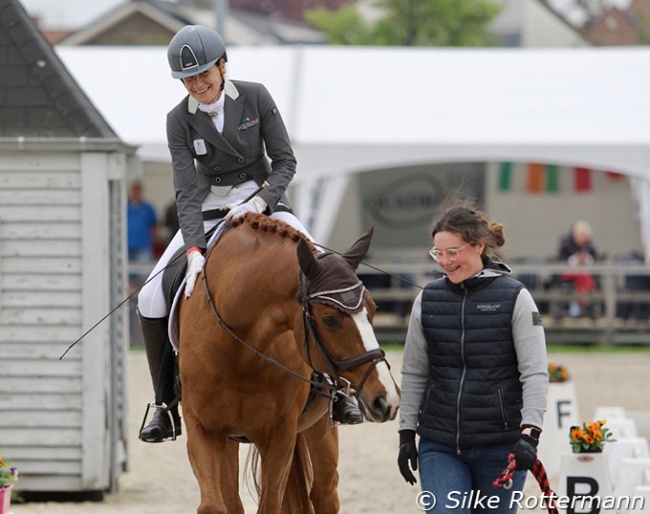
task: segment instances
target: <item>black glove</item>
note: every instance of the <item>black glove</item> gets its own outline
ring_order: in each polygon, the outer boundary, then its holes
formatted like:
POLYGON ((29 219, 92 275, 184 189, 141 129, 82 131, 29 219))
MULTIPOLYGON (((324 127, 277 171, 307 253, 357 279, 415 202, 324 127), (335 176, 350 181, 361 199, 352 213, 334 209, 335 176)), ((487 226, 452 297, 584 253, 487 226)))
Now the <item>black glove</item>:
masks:
POLYGON ((537 461, 537 448, 539 440, 539 436, 540 430, 533 426, 532 434, 521 434, 514 447, 513 452, 515 456, 516 466, 516 470, 531 470, 537 461))
POLYGON ((415 440, 415 431, 411 430, 399 430, 400 440, 398 463, 399 469, 401 474, 407 483, 414 485, 417 481, 411 470, 417 470, 418 466, 418 457, 415 440))

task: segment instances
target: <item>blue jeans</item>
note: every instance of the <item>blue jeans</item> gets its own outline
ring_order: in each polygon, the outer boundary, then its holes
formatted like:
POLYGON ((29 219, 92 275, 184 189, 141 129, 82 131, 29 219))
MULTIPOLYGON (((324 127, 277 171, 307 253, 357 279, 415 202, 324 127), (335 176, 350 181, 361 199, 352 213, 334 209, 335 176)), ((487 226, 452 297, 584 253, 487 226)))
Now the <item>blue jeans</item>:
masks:
POLYGON ((499 477, 508 464, 508 456, 513 450, 513 444, 486 446, 487 447, 464 449, 459 456, 454 448, 421 438, 419 445, 419 472, 423 495, 420 507, 423 511, 437 513, 451 511, 455 514, 485 513, 496 514, 513 514, 517 512, 517 503, 511 504, 511 494, 516 491, 522 491, 526 477, 526 471, 517 471, 514 476, 512 488, 494 487, 491 483, 499 477), (436 497, 434 507, 431 494, 436 497))

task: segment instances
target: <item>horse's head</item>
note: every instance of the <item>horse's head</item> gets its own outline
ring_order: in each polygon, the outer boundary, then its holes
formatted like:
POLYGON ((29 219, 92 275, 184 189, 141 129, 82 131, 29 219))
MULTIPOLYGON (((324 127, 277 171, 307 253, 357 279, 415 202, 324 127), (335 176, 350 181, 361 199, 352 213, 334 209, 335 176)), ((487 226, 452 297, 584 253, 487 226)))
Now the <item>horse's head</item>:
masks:
POLYGON ((368 420, 380 422, 395 419, 399 405, 399 391, 391 374, 383 352, 378 343, 372 325, 375 305, 356 273, 356 269, 368 250, 372 236, 372 229, 368 229, 354 245, 343 256, 328 252, 314 254, 307 243, 301 240, 298 246, 298 261, 302 271, 298 299, 303 308, 305 351, 310 364, 319 371, 327 373, 339 381, 347 380, 356 392, 361 408, 368 420), (317 351, 310 350, 310 344, 315 347, 317 351))

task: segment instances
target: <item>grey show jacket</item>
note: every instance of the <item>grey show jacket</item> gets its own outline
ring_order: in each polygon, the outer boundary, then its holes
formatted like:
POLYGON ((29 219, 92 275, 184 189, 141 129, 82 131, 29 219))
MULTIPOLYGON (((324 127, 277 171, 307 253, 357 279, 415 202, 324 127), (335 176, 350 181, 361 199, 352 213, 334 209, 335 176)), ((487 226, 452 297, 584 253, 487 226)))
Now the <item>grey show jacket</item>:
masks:
POLYGON ((194 247, 205 248, 206 242, 203 225, 202 204, 211 186, 235 185, 252 179, 260 184, 266 179, 270 186, 258 194, 267 202, 271 213, 280 199, 287 206, 285 192, 296 170, 296 161, 285 125, 272 97, 262 84, 240 81, 226 81, 224 87, 225 98, 223 134, 217 131, 209 115, 199 110, 197 101, 188 95, 167 116, 167 139, 172 160, 174 185, 180 225, 186 248, 194 247))

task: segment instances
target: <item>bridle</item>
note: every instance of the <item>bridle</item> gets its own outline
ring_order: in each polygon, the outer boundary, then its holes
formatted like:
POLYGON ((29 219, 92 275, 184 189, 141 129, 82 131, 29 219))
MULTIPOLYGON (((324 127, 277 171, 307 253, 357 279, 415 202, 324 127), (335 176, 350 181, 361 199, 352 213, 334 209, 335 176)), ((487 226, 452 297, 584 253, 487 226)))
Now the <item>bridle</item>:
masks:
MULTIPOLYGON (((315 393, 319 394, 318 388, 333 391, 340 389, 339 382, 345 380, 348 393, 351 389, 358 395, 373 369, 382 361, 388 365, 384 350, 380 348, 373 349, 351 358, 341 360, 332 355, 323 342, 318 331, 311 309, 310 302, 341 291, 325 291, 302 296, 299 300, 302 309, 303 327, 304 336, 303 341, 308 365, 317 372, 313 365, 309 348, 309 335, 325 360, 330 376, 334 380, 334 384, 325 383, 308 378, 287 367, 278 361, 260 351, 243 340, 228 326, 219 313, 212 299, 207 282, 205 270, 202 275, 202 281, 207 299, 212 312, 220 325, 237 341, 261 358, 295 377, 316 387, 315 393), (358 384, 352 384, 340 376, 340 372, 344 372, 367 363, 372 363, 358 384)), ((362 287, 361 296, 361 301, 365 300, 367 292, 360 281, 352 289, 362 287)), ((306 280, 302 271, 299 275, 300 289, 306 286, 306 280)), ((329 397, 329 394, 319 393, 325 396, 329 397)))
MULTIPOLYGON (((352 306, 352 310, 357 310, 366 299, 367 291, 360 280, 356 285, 340 289, 300 294, 299 299, 303 313, 303 344, 307 362, 311 368, 315 369, 312 360, 309 341, 310 335, 314 346, 318 349, 328 368, 329 375, 338 383, 342 381, 346 381, 348 392, 352 390, 358 396, 370 374, 381 361, 385 362, 390 367, 386 359, 384 349, 376 348, 343 360, 337 358, 328 350, 321 337, 311 310, 311 301, 325 300, 339 306, 339 310, 346 311, 350 310, 350 306, 338 300, 335 296, 354 291, 360 288, 358 304, 352 306), (344 372, 363 365, 370 362, 371 364, 358 384, 352 384, 340 376, 340 372, 344 372)), ((307 282, 304 272, 299 272, 299 291, 305 291, 307 282)))

